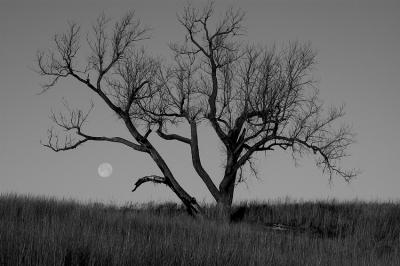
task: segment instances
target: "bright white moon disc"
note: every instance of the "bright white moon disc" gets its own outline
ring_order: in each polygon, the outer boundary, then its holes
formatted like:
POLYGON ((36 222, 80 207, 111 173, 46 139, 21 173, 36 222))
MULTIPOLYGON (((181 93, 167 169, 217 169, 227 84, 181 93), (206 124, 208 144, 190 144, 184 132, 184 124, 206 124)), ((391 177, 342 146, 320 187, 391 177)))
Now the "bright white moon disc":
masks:
POLYGON ((111 164, 107 163, 103 163, 101 164, 100 164, 98 168, 98 172, 99 176, 104 178, 109 177, 112 173, 112 168, 111 164))

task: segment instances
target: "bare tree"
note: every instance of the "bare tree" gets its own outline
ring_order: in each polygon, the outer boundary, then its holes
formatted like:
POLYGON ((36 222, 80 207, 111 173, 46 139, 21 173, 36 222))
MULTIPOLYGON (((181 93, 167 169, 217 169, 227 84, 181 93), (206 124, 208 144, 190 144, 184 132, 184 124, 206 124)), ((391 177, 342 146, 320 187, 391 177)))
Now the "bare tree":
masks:
POLYGON ((129 13, 113 26, 110 36, 108 30, 109 20, 104 16, 100 16, 87 39, 90 55, 84 66, 80 65, 80 27, 71 23, 67 33, 55 36, 56 51, 47 53, 39 52, 37 58, 39 73, 50 79, 43 87, 43 92, 56 85, 59 79, 72 77, 99 96, 122 121, 136 142, 118 137, 93 136, 84 132, 83 128, 89 113, 81 110, 73 110, 66 104, 67 114, 53 114, 52 120, 68 134, 63 139, 51 129, 46 146, 56 151, 71 150, 88 141, 106 141, 120 143, 150 155, 164 176, 152 175, 139 178, 133 191, 146 182, 163 183, 173 190, 185 205, 190 213, 197 213, 201 211, 197 203, 179 184, 161 156, 147 138, 154 130, 161 139, 178 141, 190 147, 193 167, 216 201, 224 208, 231 206, 236 184, 245 180, 245 166, 256 175, 256 169, 253 160, 258 152, 268 152, 278 148, 291 151, 295 160, 305 155, 315 155, 317 166, 331 177, 336 174, 348 181, 357 173, 353 170, 345 170, 340 167, 340 161, 346 156, 349 146, 353 143, 354 135, 348 125, 335 126, 336 122, 344 115, 343 106, 337 108, 333 107, 325 112, 312 76, 316 56, 310 45, 293 42, 279 50, 242 44, 244 13, 238 9, 229 9, 216 20, 213 3, 209 2, 201 10, 188 4, 178 19, 185 32, 184 43, 170 45, 175 61, 169 65, 163 65, 160 60, 149 57, 143 49, 136 49, 136 43, 148 37, 148 30, 129 13), (226 159, 225 170, 218 185, 213 182, 219 179, 210 175, 202 165, 199 149, 198 125, 203 124, 210 125, 223 145, 226 159), (171 133, 173 126, 186 123, 190 129, 189 136, 171 133))
POLYGON ((51 117, 55 124, 63 130, 61 135, 51 128, 48 132, 48 141, 43 145, 57 152, 74 149, 88 141, 103 141, 119 143, 150 156, 161 171, 162 176, 152 175, 139 178, 135 185, 134 191, 142 184, 148 182, 161 183, 167 185, 183 202, 189 213, 194 214, 198 213, 200 209, 195 199, 184 190, 177 181, 162 157, 148 139, 151 130, 147 126, 146 117, 140 105, 153 97, 157 89, 155 78, 159 72, 160 62, 146 54, 144 50, 136 47, 137 43, 149 38, 149 28, 143 26, 140 20, 134 19, 134 13, 132 12, 124 16, 111 27, 110 22, 104 14, 98 18, 86 40, 89 57, 82 56, 81 37, 81 29, 77 24, 71 23, 66 33, 54 35, 55 48, 46 52, 38 52, 37 57, 38 73, 47 78, 47 82, 43 85, 43 93, 55 86, 59 80, 69 78, 75 79, 84 87, 90 90, 96 95, 120 118, 135 141, 117 137, 95 136, 85 132, 84 127, 91 109, 87 112, 70 108, 69 104, 64 102, 67 112, 57 114, 53 113, 51 117))
POLYGON ((246 45, 241 45, 241 38, 244 34, 243 22, 244 14, 241 10, 229 9, 213 24, 214 4, 210 2, 201 9, 196 8, 189 4, 177 18, 185 32, 185 41, 180 44, 172 44, 171 48, 175 56, 175 64, 159 72, 159 89, 156 96, 143 108, 154 125, 158 124, 157 134, 167 140, 177 140, 190 146, 194 168, 216 201, 223 206, 231 206, 236 184, 244 180, 243 169, 247 165, 252 173, 257 173, 252 160, 258 151, 268 152, 278 148, 291 151, 295 160, 304 155, 314 154, 316 158, 316 165, 331 177, 336 174, 348 181, 357 174, 355 170, 343 170, 338 163, 347 155, 347 150, 354 140, 354 135, 348 125, 335 126, 335 122, 344 115, 343 107, 332 107, 325 112, 312 76, 312 71, 315 64, 315 53, 307 43, 291 42, 281 50, 246 45), (226 159, 224 174, 218 186, 213 182, 214 178, 204 169, 200 158, 197 126, 205 122, 212 127, 224 147, 226 159), (170 126, 177 123, 186 123, 191 126, 190 137, 164 133, 170 126))

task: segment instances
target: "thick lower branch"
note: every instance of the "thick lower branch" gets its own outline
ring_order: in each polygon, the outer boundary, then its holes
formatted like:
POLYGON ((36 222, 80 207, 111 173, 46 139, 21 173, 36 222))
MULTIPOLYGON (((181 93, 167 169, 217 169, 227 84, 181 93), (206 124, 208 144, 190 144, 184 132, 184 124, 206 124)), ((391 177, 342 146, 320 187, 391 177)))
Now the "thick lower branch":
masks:
POLYGON ((220 196, 218 189, 215 185, 207 172, 206 172, 201 163, 198 145, 197 126, 195 122, 194 121, 190 123, 191 129, 191 137, 192 139, 191 144, 191 148, 192 162, 194 167, 196 171, 203 181, 214 198, 218 201, 220 196))
POLYGON ((167 182, 166 178, 164 177, 159 176, 155 175, 148 175, 150 176, 145 176, 140 178, 135 182, 135 186, 132 191, 132 192, 136 191, 138 187, 147 182, 152 182, 156 184, 163 184, 168 185, 167 182))

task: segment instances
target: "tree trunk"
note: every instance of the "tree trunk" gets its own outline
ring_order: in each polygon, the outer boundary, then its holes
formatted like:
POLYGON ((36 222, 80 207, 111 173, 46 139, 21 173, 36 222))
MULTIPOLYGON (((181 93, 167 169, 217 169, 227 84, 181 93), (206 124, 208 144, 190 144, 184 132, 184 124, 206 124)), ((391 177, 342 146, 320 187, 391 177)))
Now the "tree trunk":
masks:
POLYGON ((232 203, 235 185, 237 170, 234 170, 234 167, 237 162, 237 158, 232 153, 228 152, 227 157, 227 161, 224 176, 219 186, 220 196, 220 200, 218 201, 224 205, 231 207, 232 203))
POLYGON ((219 199, 217 203, 217 211, 218 213, 217 218, 222 221, 227 222, 231 221, 230 220, 230 215, 231 207, 233 199, 235 179, 236 178, 231 175, 227 176, 224 176, 224 177, 223 181, 227 181, 228 183, 221 182, 220 189, 220 195, 219 199))
POLYGON ((225 170, 224 176, 219 186, 220 196, 218 203, 219 207, 221 210, 221 215, 224 215, 226 220, 229 220, 230 212, 231 205, 232 205, 236 179, 237 171, 232 169, 234 168, 233 167, 237 161, 233 155, 229 154, 228 155, 227 160, 227 164, 225 170))
POLYGON ((227 206, 231 206, 232 205, 234 190, 235 188, 236 172, 232 172, 234 173, 226 173, 221 183, 219 188, 220 192, 220 203, 227 206))

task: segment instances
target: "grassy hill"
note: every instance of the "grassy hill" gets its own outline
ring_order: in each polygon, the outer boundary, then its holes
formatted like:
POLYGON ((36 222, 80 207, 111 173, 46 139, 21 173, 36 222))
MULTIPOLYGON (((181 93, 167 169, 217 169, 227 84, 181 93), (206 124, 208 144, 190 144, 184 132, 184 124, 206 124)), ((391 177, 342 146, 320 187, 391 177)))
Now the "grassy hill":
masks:
POLYGON ((400 203, 334 202, 286 202, 248 203, 244 206, 235 206, 231 224, 213 219, 216 209, 212 206, 205 206, 207 219, 195 220, 187 216, 181 207, 172 203, 160 205, 151 204, 141 207, 129 206, 121 207, 98 204, 87 204, 71 201, 8 194, 0 196, 0 265, 254 265, 400 265, 400 203))

